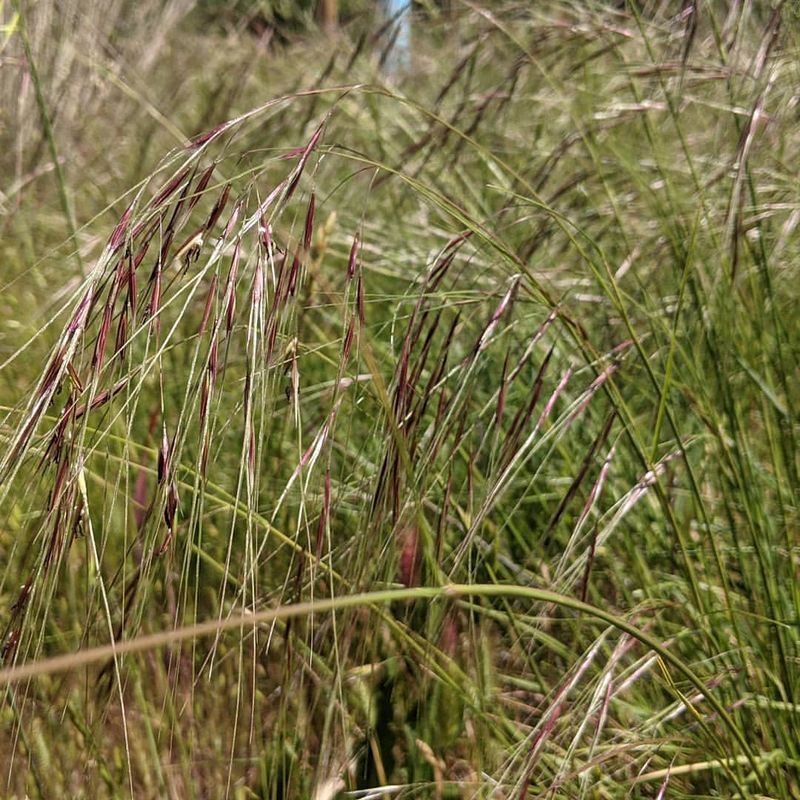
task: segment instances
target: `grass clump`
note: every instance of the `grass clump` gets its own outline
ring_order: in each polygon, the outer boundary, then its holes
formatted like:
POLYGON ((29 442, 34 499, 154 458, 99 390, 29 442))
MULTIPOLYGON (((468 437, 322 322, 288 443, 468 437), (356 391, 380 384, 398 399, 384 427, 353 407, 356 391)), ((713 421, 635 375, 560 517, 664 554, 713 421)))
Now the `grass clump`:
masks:
MULTIPOLYGON (((791 12, 689 5, 683 10, 549 2, 465 7, 415 28, 413 70, 403 77, 382 75, 393 29, 344 31, 335 44, 314 38, 270 52, 250 33, 193 29, 191 12, 170 39, 154 55, 153 88, 116 95, 116 121, 133 145, 98 149, 93 186, 66 167, 61 181, 24 192, 7 220, 0 434, 0 532, 6 785, 8 794, 282 797, 794 797, 800 793, 798 737, 797 344, 795 133, 797 26, 791 12), (61 250, 63 191, 71 192, 78 228, 61 250), (176 91, 169 65, 195 77, 191 93, 176 91), (154 100, 158 93, 175 101, 168 114, 154 100), (86 269, 61 259, 79 250, 86 269)), ((88 114, 86 148, 109 120, 88 114)), ((52 134, 62 155, 72 152, 55 116, 52 134)), ((47 155, 21 151, 27 171, 47 155)), ((123 70, 108 85, 131 87, 123 70)))

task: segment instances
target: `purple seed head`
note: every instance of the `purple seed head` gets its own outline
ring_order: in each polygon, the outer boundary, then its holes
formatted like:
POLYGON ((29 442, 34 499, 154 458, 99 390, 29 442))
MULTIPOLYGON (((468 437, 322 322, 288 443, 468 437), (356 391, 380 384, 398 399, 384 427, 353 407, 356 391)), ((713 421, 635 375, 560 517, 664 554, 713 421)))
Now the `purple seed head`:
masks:
POLYGON ((360 247, 360 240, 358 232, 356 232, 353 238, 348 264, 347 275, 347 280, 350 281, 355 275, 360 247))
POLYGON ((108 247, 112 252, 116 251, 123 243, 132 212, 133 205, 131 204, 122 215, 109 240, 108 247))
POLYGON ((190 173, 190 168, 187 167, 169 181, 159 192, 153 200, 153 207, 157 208, 161 205, 175 192, 190 173))
POLYGON ((163 483, 169 470, 170 450, 169 441, 165 424, 162 428, 162 441, 158 456, 157 475, 159 484, 163 483))
POLYGON ((230 123, 226 122, 218 125, 208 131, 198 135, 193 138, 188 142, 187 147, 189 149, 197 149, 210 142, 220 134, 227 129, 230 123))
POLYGON ((216 293, 217 283, 217 276, 213 274, 207 295, 202 319, 198 334, 202 336, 206 329, 211 313, 216 293))
POLYGON ((208 185, 212 176, 216 166, 216 162, 210 165, 203 173, 198 181, 188 205, 188 210, 191 211, 200 200, 208 185))
POLYGON ((228 202, 231 188, 231 184, 226 184, 226 185, 214 206, 205 225, 205 231, 208 232, 215 226, 228 202))
POLYGON ((237 202, 225 227, 222 235, 223 239, 227 239, 237 223, 240 212, 243 206, 243 202, 241 200, 237 202))
POLYGON ((316 201, 315 194, 312 193, 309 203, 306 216, 304 229, 303 246, 306 251, 310 250, 313 234, 313 229, 316 201))
POLYGON ((363 278, 362 274, 359 274, 357 285, 357 306, 359 319, 362 326, 366 325, 365 304, 363 282, 363 278))

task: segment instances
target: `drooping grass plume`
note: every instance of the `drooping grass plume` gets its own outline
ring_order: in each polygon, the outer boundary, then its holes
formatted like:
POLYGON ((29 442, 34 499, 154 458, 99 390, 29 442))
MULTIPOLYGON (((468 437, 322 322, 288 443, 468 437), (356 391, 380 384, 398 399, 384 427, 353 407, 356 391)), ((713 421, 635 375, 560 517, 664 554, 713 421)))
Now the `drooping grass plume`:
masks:
MULTIPOLYGON (((115 81, 97 89, 115 113, 83 120, 86 180, 64 164, 77 215, 75 234, 62 250, 58 188, 34 181, 4 221, 0 340, 0 580, 5 792, 17 796, 270 797, 793 797, 800 794, 798 734, 797 352, 795 62, 798 22, 790 6, 553 3, 456 4, 449 13, 419 10, 408 74, 385 79, 393 28, 354 17, 334 43, 313 34, 264 50, 264 39, 189 14, 158 52, 149 84, 119 65, 115 81), (87 270, 59 269, 77 247, 87 270), (176 85, 178 75, 194 76, 191 91, 176 85)), ((41 9, 29 18, 32 52, 48 52, 36 33, 47 29, 41 9)), ((52 132, 61 155, 77 147, 56 114, 52 132)), ((54 73, 38 58, 45 96, 54 73)), ((37 169, 36 153, 24 145, 24 169, 37 169)))

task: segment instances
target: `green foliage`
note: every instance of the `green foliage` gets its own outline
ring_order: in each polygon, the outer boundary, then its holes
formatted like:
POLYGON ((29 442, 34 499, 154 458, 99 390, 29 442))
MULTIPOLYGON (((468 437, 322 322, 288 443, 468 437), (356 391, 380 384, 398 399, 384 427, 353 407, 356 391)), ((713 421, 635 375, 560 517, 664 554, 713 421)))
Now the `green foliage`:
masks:
POLYGON ((578 4, 556 1, 466 6, 415 28, 412 72, 386 76, 393 31, 361 17, 337 39, 314 35, 310 5, 265 3, 259 13, 307 32, 278 50, 246 27, 248 9, 228 3, 151 8, 146 37, 132 8, 117 8, 114 25, 95 8, 25 8, 29 47, 5 6, 5 56, 37 66, 37 86, 2 75, 3 97, 14 98, 17 132, 4 137, 0 301, 0 585, 3 792, 9 796, 266 797, 796 797, 800 795, 800 612, 798 522, 798 244, 797 26, 788 4, 771 13, 742 4, 578 4), (64 240, 65 210, 74 208, 77 228, 64 240), (72 42, 91 47, 91 57, 76 58, 72 42))

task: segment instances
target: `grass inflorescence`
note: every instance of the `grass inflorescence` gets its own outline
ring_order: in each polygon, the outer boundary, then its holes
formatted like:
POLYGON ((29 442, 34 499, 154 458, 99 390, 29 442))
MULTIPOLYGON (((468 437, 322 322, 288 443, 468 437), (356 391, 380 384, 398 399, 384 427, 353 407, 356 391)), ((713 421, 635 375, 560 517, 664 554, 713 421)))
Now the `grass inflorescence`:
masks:
POLYGON ((3 45, 24 76, 6 165, 14 183, 3 191, 0 356, 0 601, 4 792, 11 796, 638 798, 800 796, 798 458, 797 185, 797 17, 790 5, 552 3, 425 5, 414 27, 412 64, 396 67, 397 19, 371 26, 357 16, 331 40, 312 33, 276 44, 268 30, 186 2, 165 6, 158 43, 118 10, 108 21, 78 8, 66 29, 43 7, 6 10, 3 45), (54 102, 60 63, 75 71, 85 118, 54 102), (41 146, 28 141, 36 116, 46 123, 41 146), (146 52, 139 75, 126 60, 146 52))

